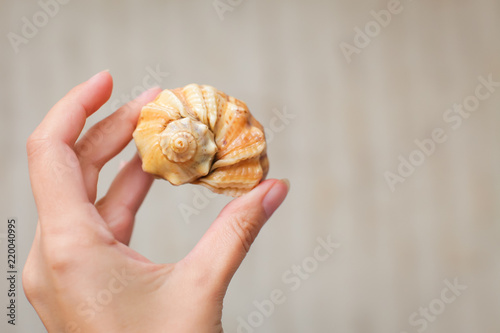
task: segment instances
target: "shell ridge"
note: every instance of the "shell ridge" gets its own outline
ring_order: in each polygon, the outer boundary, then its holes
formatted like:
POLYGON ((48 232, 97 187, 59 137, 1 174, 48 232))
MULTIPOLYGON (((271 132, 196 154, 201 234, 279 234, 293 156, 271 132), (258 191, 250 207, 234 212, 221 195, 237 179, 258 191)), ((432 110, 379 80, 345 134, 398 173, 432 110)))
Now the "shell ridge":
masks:
POLYGON ((215 192, 233 196, 240 196, 255 187, 266 176, 269 166, 264 130, 260 123, 253 117, 245 103, 209 85, 190 84, 184 87, 162 91, 154 100, 143 107, 133 135, 142 160, 143 170, 168 181, 174 185, 189 183, 200 184, 215 192))
POLYGON ((197 119, 206 125, 208 125, 207 116, 207 110, 201 89, 199 85, 191 84, 186 86, 182 89, 182 93, 185 101, 188 106, 197 119))

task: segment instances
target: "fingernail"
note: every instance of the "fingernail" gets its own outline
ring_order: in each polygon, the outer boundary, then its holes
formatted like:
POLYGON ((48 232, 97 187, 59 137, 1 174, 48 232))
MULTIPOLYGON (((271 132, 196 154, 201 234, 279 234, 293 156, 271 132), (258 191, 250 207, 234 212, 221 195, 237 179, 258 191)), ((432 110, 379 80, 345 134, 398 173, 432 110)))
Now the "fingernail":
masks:
POLYGON ((86 81, 91 82, 92 82, 96 80, 102 73, 107 72, 109 73, 109 69, 108 69, 101 71, 96 74, 86 81))
POLYGON ((283 179, 276 182, 272 187, 267 193, 264 198, 262 204, 268 218, 269 218, 280 205, 284 200, 290 188, 290 183, 288 179, 283 179), (287 189, 285 190, 283 189, 283 185, 287 189))
POLYGON ((122 160, 120 160, 119 165, 118 171, 119 169, 119 171, 123 169, 128 163, 128 161, 122 160))
POLYGON ((153 91, 160 88, 159 86, 156 86, 152 87, 146 90, 140 94, 137 98, 143 98, 143 97, 148 95, 149 94, 153 91))
POLYGON ((290 183, 289 179, 285 178, 280 180, 282 181, 280 182, 283 182, 287 187, 288 192, 290 188, 290 183))

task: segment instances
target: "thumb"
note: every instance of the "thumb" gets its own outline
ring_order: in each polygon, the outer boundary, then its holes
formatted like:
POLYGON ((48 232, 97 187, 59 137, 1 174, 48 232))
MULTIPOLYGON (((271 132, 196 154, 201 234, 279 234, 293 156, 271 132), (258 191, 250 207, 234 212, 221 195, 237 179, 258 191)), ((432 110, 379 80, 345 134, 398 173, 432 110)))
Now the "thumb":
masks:
POLYGON ((265 181, 250 192, 230 202, 223 210, 196 246, 185 259, 185 263, 192 269, 196 271, 195 275, 203 277, 203 281, 209 281, 220 287, 227 288, 232 277, 245 257, 262 227, 284 200, 289 190, 289 180, 282 180, 271 179, 265 181))

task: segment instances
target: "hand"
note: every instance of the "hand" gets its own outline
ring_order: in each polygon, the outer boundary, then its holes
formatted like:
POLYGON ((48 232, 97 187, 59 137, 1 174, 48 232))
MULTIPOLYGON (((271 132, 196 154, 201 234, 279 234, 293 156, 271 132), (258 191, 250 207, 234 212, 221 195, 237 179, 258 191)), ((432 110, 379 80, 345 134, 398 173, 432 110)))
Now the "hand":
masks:
POLYGON ((140 158, 136 156, 120 171, 104 197, 95 203, 98 173, 103 165, 122 150, 130 141, 142 106, 151 100, 160 92, 159 88, 150 89, 94 126, 76 143, 87 119, 109 99, 112 89, 112 78, 108 72, 101 72, 73 89, 53 107, 28 140, 27 147, 31 182, 39 217, 35 238, 23 272, 23 284, 25 293, 49 332, 221 332, 222 303, 230 280, 241 263, 262 226, 282 202, 288 191, 287 181, 267 180, 250 192, 228 204, 192 251, 180 262, 168 264, 153 263, 128 247, 136 214, 153 181, 152 177, 142 171, 140 158), (100 137, 98 145, 95 137, 100 137))

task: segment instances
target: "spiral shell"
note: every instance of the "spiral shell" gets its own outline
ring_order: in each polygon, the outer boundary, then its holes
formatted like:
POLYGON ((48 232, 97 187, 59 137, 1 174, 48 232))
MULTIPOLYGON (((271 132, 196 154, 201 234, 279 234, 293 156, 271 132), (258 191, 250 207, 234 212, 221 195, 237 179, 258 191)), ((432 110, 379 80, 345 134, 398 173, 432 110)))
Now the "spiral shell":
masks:
POLYGON ((191 84, 181 88, 162 91, 152 102, 143 107, 138 123, 133 135, 141 158, 143 170, 154 175, 165 179, 176 186, 186 183, 201 184, 215 192, 233 196, 240 196, 255 187, 267 174, 269 166, 266 150, 266 143, 263 127, 250 113, 245 103, 225 94, 211 86, 191 84))

